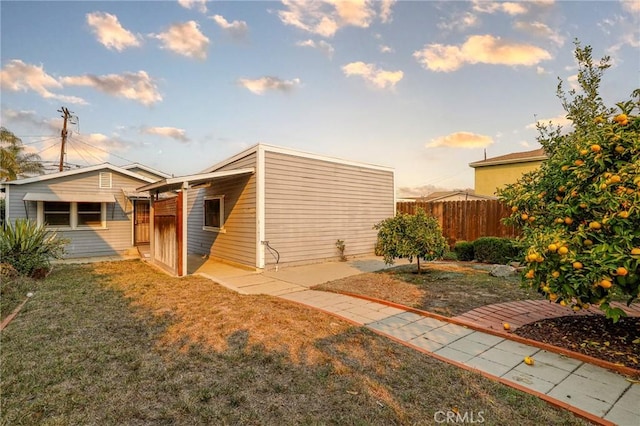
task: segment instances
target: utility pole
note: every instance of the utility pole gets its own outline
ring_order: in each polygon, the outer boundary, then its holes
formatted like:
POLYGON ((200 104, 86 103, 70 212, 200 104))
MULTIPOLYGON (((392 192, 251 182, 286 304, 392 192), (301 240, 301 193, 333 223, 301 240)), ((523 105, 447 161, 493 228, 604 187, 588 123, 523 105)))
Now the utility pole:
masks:
POLYGON ((64 170, 64 158, 65 148, 67 136, 67 122, 71 115, 70 111, 66 107, 62 107, 58 112, 65 114, 62 116, 64 120, 63 123, 63 128, 61 132, 62 143, 61 144, 61 150, 59 166, 59 170, 60 172, 64 170))

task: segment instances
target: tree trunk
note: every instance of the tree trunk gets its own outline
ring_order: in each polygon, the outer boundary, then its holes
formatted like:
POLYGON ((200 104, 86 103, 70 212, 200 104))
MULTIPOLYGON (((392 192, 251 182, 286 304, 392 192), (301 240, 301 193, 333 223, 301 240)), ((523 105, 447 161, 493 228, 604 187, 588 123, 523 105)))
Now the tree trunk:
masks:
POLYGON ((421 274, 420 259, 421 258, 417 257, 417 264, 418 270, 418 274, 421 274))

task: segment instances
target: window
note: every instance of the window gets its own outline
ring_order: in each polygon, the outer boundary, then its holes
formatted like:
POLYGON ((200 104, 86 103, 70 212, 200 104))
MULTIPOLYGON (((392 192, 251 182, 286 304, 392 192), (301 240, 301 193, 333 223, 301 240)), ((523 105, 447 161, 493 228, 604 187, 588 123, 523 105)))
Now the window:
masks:
POLYGON ((44 222, 50 226, 71 226, 71 204, 66 202, 44 202, 44 222))
POLYGON ((94 228, 106 228, 106 220, 107 216, 106 211, 107 202, 59 202, 39 201, 37 204, 37 224, 46 224, 46 226, 54 228, 59 227, 67 227, 71 229, 94 228))
POLYGON ((101 218, 102 214, 102 203, 96 202, 84 202, 80 203, 77 203, 77 226, 101 226, 102 222, 101 218))
POLYGON ((204 204, 204 229, 219 230, 224 229, 224 196, 215 196, 213 197, 205 197, 204 204))

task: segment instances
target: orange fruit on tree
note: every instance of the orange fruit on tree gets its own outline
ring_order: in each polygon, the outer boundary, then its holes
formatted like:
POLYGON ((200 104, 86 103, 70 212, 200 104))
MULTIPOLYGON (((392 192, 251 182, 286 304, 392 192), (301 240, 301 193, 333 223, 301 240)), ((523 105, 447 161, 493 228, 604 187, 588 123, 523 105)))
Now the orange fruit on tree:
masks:
POLYGON ((534 278, 534 274, 535 274, 534 270, 530 269, 532 270, 529 270, 525 275, 525 276, 527 279, 531 279, 534 278))
POLYGON ((616 274, 619 276, 625 276, 628 274, 628 270, 624 267, 618 267, 616 270, 616 274))
POLYGON ((565 217, 564 219, 564 223, 568 225, 571 225, 573 223, 573 219, 569 217, 565 217))
POLYGON ((629 212, 627 211, 622 211, 618 213, 618 215, 620 218, 624 218, 625 219, 629 217, 629 212))
POLYGON ((569 249, 567 247, 563 246, 557 249, 557 253, 561 255, 566 255, 569 251, 569 249))
POLYGON ((625 148, 621 145, 617 145, 615 148, 615 152, 618 152, 616 153, 621 154, 625 152, 625 148))
POLYGON ((610 177, 612 183, 619 183, 621 181, 621 177, 618 175, 613 175, 612 177, 611 175, 611 179, 610 177))
POLYGON ((631 255, 640 255, 640 248, 632 248, 631 251, 631 255))
POLYGON ((601 287, 605 289, 607 289, 611 288, 612 284, 612 283, 610 280, 604 279, 597 284, 601 287))
POLYGON ((584 156, 585 155, 587 155, 589 151, 586 149, 582 149, 581 151, 580 149, 580 154, 584 156))
POLYGON ((584 164, 584 161, 580 159, 576 160, 575 160, 574 164, 577 166, 580 166, 584 164))
POLYGON ((589 223, 589 228, 595 230, 601 229, 602 226, 599 222, 595 221, 594 221, 589 223))
POLYGON ((528 214, 524 213, 522 214, 521 215, 521 219, 523 220, 527 220, 529 218, 528 214))
POLYGON ((552 275, 553 278, 559 278, 560 276, 560 272, 556 270, 554 271, 553 271, 551 275, 552 275))
POLYGON ((626 114, 619 114, 613 118, 613 121, 623 126, 627 125, 628 123, 628 118, 626 114))
POLYGON ((514 213, 518 211, 518 207, 516 206, 512 206, 511 209, 513 213, 514 211, 514 213))
POLYGON ((593 241, 589 239, 585 239, 583 242, 583 245, 588 246, 589 246, 593 245, 593 241))
POLYGON ((562 171, 566 171, 569 170, 570 166, 566 165, 563 165, 561 168, 562 171))
POLYGON ((556 252, 558 248, 556 244, 549 244, 548 246, 548 250, 551 252, 556 252))
POLYGON ((583 268, 583 264, 581 262, 577 261, 575 263, 574 261, 572 265, 574 269, 581 269, 583 268))
POLYGON ((601 147, 601 146, 597 144, 592 144, 590 148, 592 152, 600 152, 602 148, 601 147))
POLYGON ((564 222, 564 219, 562 218, 557 218, 556 221, 556 223, 561 224, 565 223, 564 222))

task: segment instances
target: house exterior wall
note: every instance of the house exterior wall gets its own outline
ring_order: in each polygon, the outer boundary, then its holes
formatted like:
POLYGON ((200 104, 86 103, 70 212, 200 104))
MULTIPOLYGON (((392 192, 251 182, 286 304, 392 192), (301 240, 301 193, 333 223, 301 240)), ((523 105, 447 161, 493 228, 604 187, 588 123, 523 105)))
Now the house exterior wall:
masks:
POLYGON ((507 164, 489 165, 475 168, 475 194, 480 195, 495 196, 498 188, 502 188, 508 184, 514 183, 525 173, 538 169, 541 165, 543 161, 531 161, 525 162, 507 164))
POLYGON ((18 185, 10 185, 8 201, 9 206, 8 215, 8 220, 13 221, 18 218, 28 218, 36 221, 37 215, 37 202, 33 201, 22 202, 26 193, 37 193, 54 194, 58 192, 66 192, 94 194, 98 193, 114 195, 115 202, 106 203, 106 228, 86 228, 69 230, 59 229, 58 236, 71 240, 66 246, 66 257, 80 257, 114 255, 132 247, 132 212, 126 198, 122 192, 122 188, 135 188, 147 182, 109 170, 94 170, 86 173, 18 185), (112 187, 108 189, 99 187, 100 172, 106 172, 112 173, 112 187))
MULTIPOLYGON (((187 249, 189 254, 197 254, 208 255, 215 258, 254 267, 256 266, 256 174, 251 174, 215 179, 209 187, 187 190, 187 226, 188 230, 187 249), (218 196, 224 194, 224 232, 204 230, 204 196, 218 196)), ((253 152, 215 171, 235 170, 250 167, 256 167, 256 153, 253 152)))
MULTIPOLYGON (((395 214, 394 175, 391 169, 377 169, 266 150, 264 154, 264 240, 280 253, 280 264, 310 263, 339 258, 340 254, 335 244, 338 239, 345 241, 346 256, 373 254, 377 235, 372 225, 395 214)), ((264 256, 265 265, 274 264, 276 259, 266 252, 264 256)))

